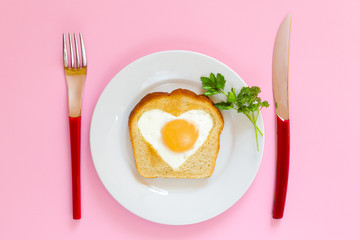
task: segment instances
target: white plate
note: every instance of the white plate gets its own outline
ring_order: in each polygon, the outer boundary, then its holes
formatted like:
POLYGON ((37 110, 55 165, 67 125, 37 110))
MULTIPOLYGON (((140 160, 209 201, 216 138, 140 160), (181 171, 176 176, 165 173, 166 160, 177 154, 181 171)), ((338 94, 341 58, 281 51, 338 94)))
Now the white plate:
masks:
MULTIPOLYGON (((149 179, 141 177, 136 170, 128 129, 128 117, 131 111, 141 98, 150 92, 159 91, 169 91, 179 88, 185 88, 202 94, 200 76, 207 76, 211 73, 221 73, 225 76, 227 88, 233 87, 240 88, 247 85, 232 69, 215 59, 198 53, 186 51, 165 51, 152 54, 141 58, 128 65, 117 74, 105 88, 98 101, 93 114, 90 132, 90 142, 92 158, 97 172, 104 185, 111 195, 123 206, 133 213, 145 219, 162 224, 181 225, 196 223, 215 217, 229 208, 240 199, 249 187, 256 175, 261 162, 265 137, 259 137, 259 153, 256 149, 255 131, 253 125, 243 114, 239 114, 232 110, 222 112, 225 124, 220 140, 220 149, 217 159, 215 169, 211 177, 204 179, 167 179, 161 178, 149 179)), ((259 128, 263 130, 263 122, 261 114, 258 121, 259 128)), ((220 99, 211 98, 216 102, 220 99)))

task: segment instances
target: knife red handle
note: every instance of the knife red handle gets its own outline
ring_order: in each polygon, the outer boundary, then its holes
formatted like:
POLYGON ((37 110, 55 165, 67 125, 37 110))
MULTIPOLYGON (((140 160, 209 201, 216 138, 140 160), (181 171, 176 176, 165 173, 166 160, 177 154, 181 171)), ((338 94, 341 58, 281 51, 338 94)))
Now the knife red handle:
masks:
POLYGON ((290 145, 290 124, 289 120, 283 120, 277 115, 277 161, 276 180, 275 197, 274 201, 273 218, 278 219, 283 217, 286 198, 288 181, 289 169, 290 145))
POLYGON ((73 215, 73 219, 81 219, 81 203, 80 168, 80 152, 81 120, 81 116, 77 117, 69 117, 70 131, 71 153, 71 157, 72 179, 72 185, 73 215))

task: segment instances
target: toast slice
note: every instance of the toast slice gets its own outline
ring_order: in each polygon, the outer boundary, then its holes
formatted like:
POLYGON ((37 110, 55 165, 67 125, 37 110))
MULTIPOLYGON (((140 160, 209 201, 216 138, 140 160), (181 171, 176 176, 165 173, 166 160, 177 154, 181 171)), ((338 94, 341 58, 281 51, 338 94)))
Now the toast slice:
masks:
POLYGON ((215 165, 220 145, 220 134, 223 128, 224 124, 223 118, 220 112, 209 98, 203 95, 198 95, 191 91, 184 89, 176 89, 170 93, 162 92, 156 92, 148 94, 137 104, 130 114, 128 123, 130 136, 134 154, 136 167, 139 174, 144 177, 149 178, 161 177, 168 178, 204 178, 212 175, 215 165), (138 127, 138 121, 142 114, 152 109, 159 109, 175 116, 178 116, 190 110, 202 110, 209 114, 213 121, 213 126, 209 133, 208 137, 195 153, 190 156, 179 168, 174 169, 160 157, 156 150, 148 143, 142 135, 138 127))

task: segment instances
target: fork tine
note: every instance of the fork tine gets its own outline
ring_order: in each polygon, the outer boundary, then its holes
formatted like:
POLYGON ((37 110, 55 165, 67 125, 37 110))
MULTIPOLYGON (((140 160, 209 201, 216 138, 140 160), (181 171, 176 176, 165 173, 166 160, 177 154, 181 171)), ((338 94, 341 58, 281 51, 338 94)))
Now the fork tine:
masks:
POLYGON ((69 32, 68 36, 69 34, 69 41, 70 49, 71 63, 71 68, 74 68, 74 57, 73 46, 71 36, 69 32))
POLYGON ((68 60, 67 51, 66 42, 65 33, 63 33, 63 53, 64 67, 68 67, 68 60))
POLYGON ((81 68, 80 67, 79 53, 78 50, 78 42, 76 34, 74 33, 75 48, 76 62, 77 69, 81 68))
POLYGON ((80 39, 81 48, 82 56, 82 67, 86 67, 87 66, 86 55, 85 48, 82 35, 80 34, 82 33, 79 33, 80 39))

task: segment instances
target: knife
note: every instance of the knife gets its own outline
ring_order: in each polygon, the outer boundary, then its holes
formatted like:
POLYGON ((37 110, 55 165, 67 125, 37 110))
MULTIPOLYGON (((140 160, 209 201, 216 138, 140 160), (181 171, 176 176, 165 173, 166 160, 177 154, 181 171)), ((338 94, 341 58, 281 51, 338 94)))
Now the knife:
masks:
POLYGON ((280 219, 283 217, 287 191, 289 168, 290 146, 290 131, 289 110, 288 87, 289 48, 290 38, 291 16, 287 15, 279 27, 275 41, 273 53, 272 74, 273 91, 276 111, 277 133, 277 158, 276 181, 273 214, 273 219, 280 219))

